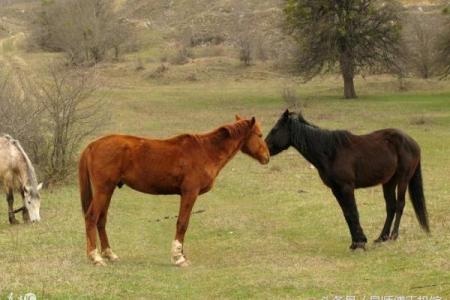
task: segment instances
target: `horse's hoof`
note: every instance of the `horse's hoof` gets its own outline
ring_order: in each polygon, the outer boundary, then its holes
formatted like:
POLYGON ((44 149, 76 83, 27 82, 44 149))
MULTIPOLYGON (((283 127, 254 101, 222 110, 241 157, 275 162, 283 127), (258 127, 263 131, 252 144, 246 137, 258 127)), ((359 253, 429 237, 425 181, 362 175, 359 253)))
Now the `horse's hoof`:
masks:
POLYGON ((189 260, 185 260, 185 261, 179 264, 177 264, 177 266, 182 268, 190 266, 190 264, 191 264, 189 260))
POLYGON ((111 261, 118 261, 121 259, 109 248, 108 248, 101 252, 102 256, 102 257, 106 258, 111 261))
POLYGON ((17 225, 21 223, 16 219, 14 218, 15 219, 10 219, 9 221, 10 225, 17 225))
POLYGON ((381 236, 375 240, 374 239, 374 243, 380 243, 385 242, 389 240, 389 236, 386 235, 382 235, 384 236, 381 236))
POLYGON ((97 266, 106 266, 106 264, 102 257, 100 255, 97 249, 93 249, 88 255, 90 259, 96 267, 97 266))
POLYGON ((100 266, 100 267, 104 266, 108 266, 107 265, 104 260, 97 260, 99 261, 94 261, 94 265, 96 266, 100 266))
POLYGON ((364 242, 353 242, 349 248, 352 250, 354 250, 361 249, 365 251, 366 249, 366 245, 365 247, 366 243, 364 242))
POLYGON ((114 254, 113 256, 109 257, 106 258, 108 259, 112 262, 116 262, 121 260, 120 259, 117 255, 114 254))
POLYGON ((398 233, 395 233, 391 234, 392 235, 388 238, 391 240, 397 240, 398 236, 398 233))
POLYGON ((190 263, 183 254, 182 255, 176 256, 171 259, 173 264, 176 266, 181 267, 186 267, 190 265, 190 263))

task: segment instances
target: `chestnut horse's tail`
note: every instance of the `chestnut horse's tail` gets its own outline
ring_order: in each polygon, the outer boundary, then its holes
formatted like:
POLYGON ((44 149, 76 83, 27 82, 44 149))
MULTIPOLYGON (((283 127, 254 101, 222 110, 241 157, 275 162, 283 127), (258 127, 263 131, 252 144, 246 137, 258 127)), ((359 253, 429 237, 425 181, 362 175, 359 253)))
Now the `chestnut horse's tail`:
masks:
POLYGON ((429 233, 430 231, 428 217, 423 190, 423 186, 420 161, 416 168, 415 172, 410 180, 408 189, 409 193, 414 209, 416 215, 419 222, 421 226, 425 231, 429 233))
POLYGON ((79 181, 80 195, 83 214, 86 215, 88 209, 92 200, 92 191, 89 174, 88 164, 87 160, 88 156, 88 147, 81 155, 79 163, 79 181))

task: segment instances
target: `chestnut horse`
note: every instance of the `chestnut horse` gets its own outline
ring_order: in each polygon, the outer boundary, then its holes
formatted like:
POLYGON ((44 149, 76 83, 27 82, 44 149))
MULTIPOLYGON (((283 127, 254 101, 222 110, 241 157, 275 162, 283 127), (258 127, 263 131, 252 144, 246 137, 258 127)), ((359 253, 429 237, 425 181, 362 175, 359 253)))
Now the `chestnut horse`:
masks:
POLYGON ((382 184, 386 206, 387 217, 380 235, 376 242, 398 239, 399 227, 405 203, 405 193, 408 186, 411 200, 418 220, 424 231, 429 232, 429 226, 422 182, 420 159, 420 149, 417 143, 409 136, 397 129, 383 129, 364 135, 354 135, 347 131, 341 130, 333 131, 322 129, 306 121, 301 114, 292 113, 286 110, 265 139, 271 155, 275 155, 292 146, 298 150, 303 157, 316 167, 322 180, 332 191, 342 209, 352 237, 351 249, 361 248, 365 249, 367 239, 360 224, 357 207, 355 202, 354 189, 361 188, 382 184), (395 223, 391 231, 395 215, 395 223))
POLYGON ((216 178, 221 170, 235 155, 239 150, 257 160, 262 164, 268 164, 270 155, 263 139, 260 126, 254 119, 246 120, 236 116, 236 123, 222 126, 206 134, 184 134, 163 140, 121 135, 111 135, 103 137, 89 144, 81 156, 79 166, 79 181, 82 207, 85 218, 88 257, 97 265, 105 265, 103 257, 113 261, 118 259, 117 255, 111 250, 105 228, 110 200, 116 186, 120 187, 125 184, 134 189, 143 193, 164 195, 177 194, 181 196, 175 239, 172 243, 171 255, 173 263, 178 266, 187 266, 188 262, 183 252, 183 243, 192 209, 198 195, 208 192, 212 187, 216 178), (96 248, 96 229, 98 230, 101 246, 101 255, 96 248))

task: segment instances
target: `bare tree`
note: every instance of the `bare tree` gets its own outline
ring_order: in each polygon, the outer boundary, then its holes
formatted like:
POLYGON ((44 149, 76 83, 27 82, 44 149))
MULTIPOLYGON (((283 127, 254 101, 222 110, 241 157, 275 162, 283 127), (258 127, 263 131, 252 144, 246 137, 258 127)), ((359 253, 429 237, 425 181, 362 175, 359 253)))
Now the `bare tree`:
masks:
POLYGON ((256 33, 254 25, 253 27, 250 21, 251 11, 248 7, 245 1, 239 1, 241 2, 236 2, 233 8, 233 25, 234 25, 231 29, 231 35, 232 41, 239 52, 239 58, 241 62, 244 66, 250 66, 252 60, 253 60, 255 40, 256 33))
POLYGON ((42 124, 41 120, 42 112, 42 108, 39 103, 33 95, 33 88, 30 80, 20 69, 9 70, 2 65, 2 70, 8 70, 0 74, 0 134, 8 134, 19 140, 26 150, 32 161, 36 164, 41 163, 46 154, 41 151, 43 145, 45 145, 44 135, 42 131, 42 124))
POLYGON ((60 65, 49 67, 49 79, 45 81, 41 82, 38 100, 42 106, 47 120, 45 125, 50 137, 48 144, 48 163, 46 171, 47 178, 50 180, 59 180, 65 178, 71 171, 75 161, 75 155, 82 140, 96 131, 106 123, 108 112, 104 99, 93 96, 93 92, 96 90, 95 79, 91 71, 79 68, 74 70, 70 70, 60 65))
POLYGON ((436 59, 438 54, 436 45, 439 34, 439 28, 441 28, 443 24, 439 18, 431 13, 425 12, 423 8, 419 6, 419 8, 406 16, 403 33, 406 50, 408 68, 422 78, 428 78, 436 73, 436 59))

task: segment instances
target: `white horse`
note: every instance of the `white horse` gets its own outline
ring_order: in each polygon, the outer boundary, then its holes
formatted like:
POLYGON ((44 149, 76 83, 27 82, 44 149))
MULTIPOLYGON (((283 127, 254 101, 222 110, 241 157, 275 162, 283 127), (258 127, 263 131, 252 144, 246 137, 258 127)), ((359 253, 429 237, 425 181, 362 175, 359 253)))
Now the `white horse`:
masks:
POLYGON ((33 166, 30 160, 25 152, 19 142, 8 135, 4 135, 0 137, 0 181, 3 185, 5 191, 7 195, 9 217, 9 221, 12 225, 18 223, 15 217, 15 213, 22 211, 24 220, 34 222, 40 220, 40 198, 39 191, 42 187, 42 183, 38 184, 33 166), (24 202, 24 206, 16 210, 13 209, 14 197, 14 191, 19 191, 24 202))

